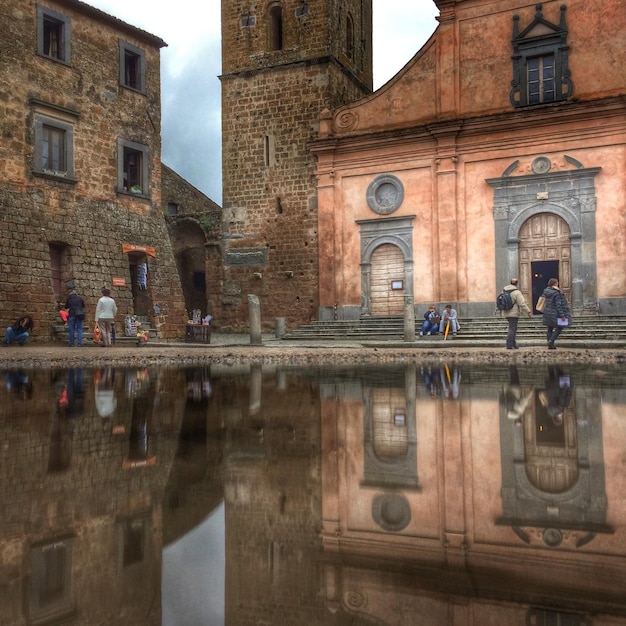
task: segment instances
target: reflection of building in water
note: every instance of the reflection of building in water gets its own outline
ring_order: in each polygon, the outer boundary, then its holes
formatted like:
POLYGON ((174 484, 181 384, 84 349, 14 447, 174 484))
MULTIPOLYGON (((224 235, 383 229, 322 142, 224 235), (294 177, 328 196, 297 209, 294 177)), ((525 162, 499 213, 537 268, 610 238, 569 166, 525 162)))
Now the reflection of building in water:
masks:
POLYGON ((408 367, 408 374, 375 386, 365 379, 324 391, 333 402, 322 404, 322 493, 326 599, 330 611, 358 614, 375 623, 418 624, 590 624, 589 614, 594 612, 594 623, 600 623, 598 613, 623 616, 614 623, 626 624, 623 582, 626 578, 626 512, 619 489, 626 477, 624 463, 613 466, 613 517, 609 520, 604 474, 602 414, 609 419, 616 409, 603 405, 600 392, 556 371, 521 370, 521 380, 509 380, 507 371, 472 368, 465 377, 473 385, 461 386, 458 402, 432 396, 408 367), (393 422, 404 399, 406 431, 394 431, 393 422), (511 399, 522 399, 523 409, 511 420, 511 399), (396 466, 405 462, 405 481, 397 479, 396 466), (545 408, 534 389, 547 391, 545 408), (523 391, 506 398, 512 383, 523 391), (546 436, 546 418, 555 428, 546 436), (399 388, 398 381, 406 381, 406 391, 399 388), (619 537, 609 532, 619 526, 619 537), (555 403, 561 410, 547 411, 555 403))
MULTIPOLYGON (((364 473, 363 484, 373 488, 388 489, 400 488, 417 489, 419 485, 417 470, 417 438, 415 416, 415 380, 406 382, 401 371, 391 387, 388 381, 387 386, 371 383, 361 389, 364 405, 364 473), (408 388, 412 393, 406 394, 408 388)), ((377 507, 383 511, 393 505, 383 503, 398 499, 397 494, 387 494, 379 497, 377 507)), ((411 369, 406 375, 415 376, 415 370, 411 369)))
POLYGON ((525 543, 533 543, 538 540, 553 548, 566 540, 571 546, 579 547, 591 541, 598 532, 612 532, 607 520, 601 413, 602 405, 599 390, 574 387, 572 377, 557 366, 550 366, 542 386, 534 389, 533 400, 528 403, 522 416, 522 429, 511 429, 501 405, 502 496, 503 504, 503 516, 498 523, 510 525, 525 543))
POLYGON ((222 476, 221 474, 223 430, 219 411, 211 401, 212 394, 211 373, 209 367, 191 367, 184 370, 187 387, 186 395, 182 392, 178 399, 183 416, 174 460, 166 488, 163 510, 163 538, 164 546, 173 543, 202 522, 205 518, 219 506, 223 500, 222 476))
MULTIPOLYGON (((209 410, 223 427, 224 455, 222 463, 226 530, 226 624, 264 623, 279 626, 299 624, 327 626, 329 613, 320 598, 319 558, 320 498, 320 401, 317 380, 300 380, 289 372, 254 366, 247 367, 212 366, 213 394, 209 401, 209 410)), ((323 397, 321 402, 330 406, 340 406, 333 397, 323 397)))
POLYGON ((0 389, 0 431, 3 444, 3 461, 0 476, 0 499, 4 508, 0 523, 0 580, 0 623, 8 625, 62 623, 91 624, 142 624, 153 626, 161 625, 160 572, 162 541, 162 501, 173 460, 183 405, 176 401, 177 394, 184 386, 180 371, 164 370, 153 377, 151 391, 159 396, 159 403, 150 402, 148 446, 154 446, 156 464, 124 468, 122 460, 130 446, 128 438, 133 429, 133 400, 124 393, 124 370, 118 370, 113 383, 118 406, 109 420, 103 420, 98 411, 93 371, 85 370, 82 380, 76 371, 56 370, 53 376, 43 369, 28 373, 34 387, 27 411, 15 413, 13 393, 0 389))

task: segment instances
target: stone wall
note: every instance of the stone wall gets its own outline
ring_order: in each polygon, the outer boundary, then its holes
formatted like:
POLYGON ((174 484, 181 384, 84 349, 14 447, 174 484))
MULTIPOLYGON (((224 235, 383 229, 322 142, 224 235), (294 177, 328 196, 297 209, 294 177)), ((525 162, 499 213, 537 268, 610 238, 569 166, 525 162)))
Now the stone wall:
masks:
POLYGON ((171 242, 185 301, 187 311, 200 308, 204 317, 208 312, 214 319, 213 326, 221 325, 223 286, 222 220, 222 208, 167 166, 162 165, 162 200, 171 242), (193 278, 195 274, 204 275, 203 285, 193 278))
POLYGON ((70 42, 63 59, 39 49, 42 25, 38 6, 26 0, 0 1, 8 17, 0 26, 0 78, 5 87, 0 94, 0 131, 4 139, 0 148, 0 256, 3 270, 0 277, 0 326, 6 326, 25 312, 32 315, 36 325, 33 341, 48 340, 56 322, 57 301, 65 302, 67 286, 74 284, 87 303, 87 319, 92 319, 102 286, 109 286, 118 305, 118 315, 151 313, 153 302, 168 314, 160 333, 165 337, 183 336, 185 318, 182 295, 161 206, 160 121, 160 49, 165 43, 160 39, 74 0, 52 2, 42 9, 68 28, 63 34, 70 42), (65 162, 43 168, 41 152, 46 144, 39 134, 48 125, 63 131, 65 162), (141 83, 134 89, 120 82, 120 45, 136 51, 141 63, 141 83), (141 191, 133 194, 122 182, 124 145, 136 148, 140 156, 141 191), (148 288, 139 295, 133 281, 133 265, 146 261, 149 271, 148 288))
POLYGON ((285 317, 289 326, 304 323, 317 316, 318 298, 318 246, 317 183, 314 173, 314 160, 309 151, 309 144, 318 136, 319 114, 325 107, 335 107, 363 96, 371 90, 371 5, 366 2, 362 11, 352 2, 327 2, 309 6, 304 14, 300 2, 283 2, 283 44, 281 49, 271 50, 268 15, 264 10, 244 15, 230 2, 222 2, 223 66, 222 84, 223 102, 223 226, 227 249, 225 253, 223 314, 225 322, 236 326, 247 318, 247 294, 259 295, 264 327, 272 326, 276 317, 285 317), (349 59, 345 50, 345 30, 348 11, 352 14, 357 35, 363 34, 365 48, 349 59))

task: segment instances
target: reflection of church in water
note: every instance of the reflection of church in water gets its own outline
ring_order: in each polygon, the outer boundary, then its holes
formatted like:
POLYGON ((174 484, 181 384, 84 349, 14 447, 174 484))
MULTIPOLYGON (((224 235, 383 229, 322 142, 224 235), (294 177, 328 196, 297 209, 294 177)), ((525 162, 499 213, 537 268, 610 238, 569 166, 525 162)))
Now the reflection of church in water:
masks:
POLYGON ((503 517, 498 523, 510 525, 524 542, 531 543, 536 535, 548 546, 557 546, 565 541, 578 548, 591 541, 597 532, 612 532, 606 522, 607 500, 605 492, 600 390, 588 389, 576 394, 572 387, 572 378, 556 366, 550 366, 543 388, 522 388, 517 379, 507 389, 508 394, 519 394, 525 404, 523 413, 511 423, 510 406, 501 405, 501 439, 503 483, 502 487, 503 517), (577 419, 577 410, 584 418, 577 419))
POLYGON ((429 368, 409 366, 381 379, 362 378, 359 383, 326 389, 327 396, 342 394, 342 407, 322 421, 330 428, 323 435, 323 516, 327 604, 333 610, 344 610, 383 622, 392 605, 419 624, 419 616, 431 615, 434 623, 486 623, 506 605, 513 623, 539 624, 567 618, 571 624, 586 624, 587 612, 626 612, 621 585, 626 573, 623 531, 624 510, 614 501, 611 517, 609 497, 623 479, 621 465, 612 469, 606 488, 603 425, 614 423, 614 408, 595 381, 576 379, 576 374, 560 368, 469 371, 446 365, 429 368), (445 382, 460 384, 455 398, 445 391, 445 382), (601 580, 591 580, 591 572, 603 568, 601 580), (461 611, 454 622, 447 621, 450 610, 461 611))

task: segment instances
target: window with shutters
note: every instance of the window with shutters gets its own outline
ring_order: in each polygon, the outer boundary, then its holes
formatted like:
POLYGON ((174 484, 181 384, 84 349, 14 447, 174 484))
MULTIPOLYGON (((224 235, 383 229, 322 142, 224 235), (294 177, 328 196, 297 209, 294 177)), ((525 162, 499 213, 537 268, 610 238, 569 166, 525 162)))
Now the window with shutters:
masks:
POLYGON ((146 89, 145 76, 145 51, 140 48, 122 40, 119 40, 119 82, 124 87, 144 93, 146 89))
POLYGON ((37 4, 37 53, 48 58, 68 64, 71 62, 71 23, 68 17, 58 12, 43 6, 37 4))
POLYGON ((572 84, 568 62, 567 28, 565 18, 566 6, 560 6, 561 15, 559 24, 554 24, 545 19, 542 12, 542 4, 537 4, 534 18, 528 26, 520 31, 519 16, 515 15, 513 19, 513 75, 510 99, 513 106, 518 107, 545 104, 568 99, 572 94, 572 84))

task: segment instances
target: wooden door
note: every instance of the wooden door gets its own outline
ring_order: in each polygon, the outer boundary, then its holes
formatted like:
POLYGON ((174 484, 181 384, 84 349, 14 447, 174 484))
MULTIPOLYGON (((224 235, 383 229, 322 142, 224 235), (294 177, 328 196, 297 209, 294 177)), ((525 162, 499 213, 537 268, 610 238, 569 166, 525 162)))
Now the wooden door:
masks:
POLYGON ((533 284, 532 263, 538 261, 558 261, 559 275, 553 277, 559 279, 559 286, 571 305, 571 258, 570 229, 566 222, 559 215, 548 213, 543 213, 534 216, 525 222, 520 230, 519 241, 519 274, 520 288, 529 306, 533 303, 532 284, 533 284))
POLYGON ((404 278, 404 259, 402 251, 396 246, 392 244, 383 244, 374 251, 371 258, 371 282, 370 286, 371 302, 370 311, 372 315, 386 316, 391 315, 403 315, 404 309, 404 295, 405 291, 404 278))

